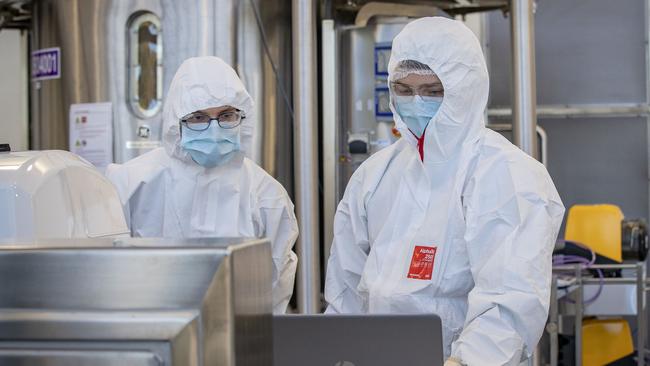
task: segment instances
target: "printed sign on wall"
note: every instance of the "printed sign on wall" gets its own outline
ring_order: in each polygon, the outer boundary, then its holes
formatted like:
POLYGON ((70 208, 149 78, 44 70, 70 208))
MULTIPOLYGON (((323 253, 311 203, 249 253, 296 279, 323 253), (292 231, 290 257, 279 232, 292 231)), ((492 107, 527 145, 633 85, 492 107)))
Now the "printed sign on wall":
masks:
POLYGON ((112 108, 112 103, 90 103, 86 104, 74 104, 70 106, 69 123, 70 128, 69 139, 70 151, 84 158, 101 170, 105 169, 107 165, 113 162, 112 108))
POLYGON ((53 48, 42 49, 32 52, 32 79, 35 81, 39 80, 56 79, 61 78, 61 53, 60 48, 57 47, 53 48))

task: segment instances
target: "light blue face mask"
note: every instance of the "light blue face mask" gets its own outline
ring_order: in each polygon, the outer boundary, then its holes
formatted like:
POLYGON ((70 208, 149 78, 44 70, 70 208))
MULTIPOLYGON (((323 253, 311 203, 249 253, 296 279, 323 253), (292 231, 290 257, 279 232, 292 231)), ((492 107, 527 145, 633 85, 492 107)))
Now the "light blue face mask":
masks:
POLYGON ((205 131, 195 131, 181 125, 182 132, 181 145, 183 149, 189 153, 194 161, 200 165, 209 168, 226 163, 240 150, 240 138, 239 127, 231 129, 225 129, 220 127, 215 120, 205 131))
POLYGON ((430 121, 437 113, 442 103, 443 99, 442 97, 422 97, 418 95, 413 96, 393 96, 397 113, 408 127, 418 138, 421 137, 430 121))

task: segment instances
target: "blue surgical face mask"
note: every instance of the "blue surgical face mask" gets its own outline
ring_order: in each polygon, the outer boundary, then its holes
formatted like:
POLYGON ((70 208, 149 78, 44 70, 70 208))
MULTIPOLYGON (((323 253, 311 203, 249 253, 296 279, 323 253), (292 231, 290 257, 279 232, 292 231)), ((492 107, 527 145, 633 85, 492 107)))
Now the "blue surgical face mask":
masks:
POLYGON ((240 128, 227 129, 221 128, 215 120, 205 131, 194 131, 181 124, 182 133, 181 144, 183 149, 189 153, 194 161, 200 165, 209 168, 226 163, 240 150, 240 128))
POLYGON ((418 137, 421 137, 430 121, 437 113, 442 103, 443 99, 442 97, 422 97, 418 95, 413 96, 393 96, 394 103, 398 114, 411 131, 418 137))

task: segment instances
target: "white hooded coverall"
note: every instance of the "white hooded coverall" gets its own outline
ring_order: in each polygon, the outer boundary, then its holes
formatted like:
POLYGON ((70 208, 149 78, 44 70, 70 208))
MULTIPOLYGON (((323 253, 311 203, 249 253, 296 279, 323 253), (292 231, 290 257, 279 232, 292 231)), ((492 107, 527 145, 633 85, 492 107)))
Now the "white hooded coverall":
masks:
POLYGON ((429 123, 425 133, 423 161, 419 156, 416 139, 391 105, 396 125, 402 136, 397 142, 373 155, 358 168, 351 178, 336 213, 334 225, 334 239, 328 266, 325 293, 329 313, 436 313, 442 318, 445 355, 468 365, 516 365, 531 354, 540 339, 548 314, 551 273, 551 256, 564 212, 563 204, 544 166, 524 153, 500 135, 485 127, 484 114, 488 97, 488 72, 479 42, 469 29, 460 22, 439 17, 414 20, 394 39, 389 66, 389 77, 401 60, 415 60, 429 66, 441 80, 444 88, 444 99, 439 110, 429 123))
POLYGON ((217 57, 198 57, 188 59, 180 66, 171 83, 163 111, 163 147, 151 151, 121 165, 109 165, 106 174, 116 187, 121 199, 131 232, 134 237, 190 238, 195 237, 266 237, 271 241, 273 262, 273 304, 275 313, 284 313, 292 294, 297 260, 292 250, 298 231, 293 205, 282 185, 244 155, 250 151, 254 129, 252 118, 253 101, 233 69, 217 57), (207 169, 197 164, 180 145, 179 119, 192 112, 227 105, 243 111, 246 116, 240 125, 241 151, 227 163, 207 169))

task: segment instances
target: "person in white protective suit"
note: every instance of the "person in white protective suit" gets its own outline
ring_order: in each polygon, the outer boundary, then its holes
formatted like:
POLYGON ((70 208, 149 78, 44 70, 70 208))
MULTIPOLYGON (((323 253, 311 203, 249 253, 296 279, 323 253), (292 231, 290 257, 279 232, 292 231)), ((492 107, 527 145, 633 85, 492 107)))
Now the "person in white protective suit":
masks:
POLYGON ((189 238, 194 237, 268 237, 272 244, 273 272, 273 304, 275 313, 285 313, 293 288, 297 260, 292 248, 299 233, 293 205, 282 185, 244 155, 250 151, 254 129, 252 119, 253 101, 233 69, 218 57, 198 57, 188 59, 180 66, 171 83, 163 112, 163 147, 144 154, 122 165, 109 165, 106 175, 116 185, 133 237, 189 238))
POLYGON ((564 212, 563 204, 544 166, 521 151, 500 135, 486 128, 483 120, 488 96, 488 72, 479 42, 462 22, 439 17, 414 20, 394 39, 389 66, 391 109, 402 138, 369 158, 353 174, 335 215, 333 244, 327 270, 325 297, 328 303, 327 313, 436 313, 442 318, 446 365, 517 365, 532 354, 540 338, 548 315, 551 273, 551 256, 564 212))

